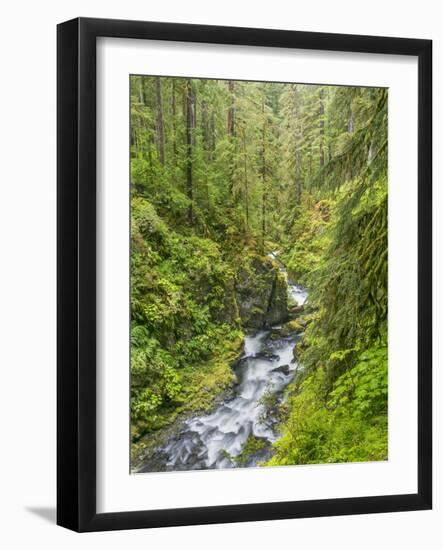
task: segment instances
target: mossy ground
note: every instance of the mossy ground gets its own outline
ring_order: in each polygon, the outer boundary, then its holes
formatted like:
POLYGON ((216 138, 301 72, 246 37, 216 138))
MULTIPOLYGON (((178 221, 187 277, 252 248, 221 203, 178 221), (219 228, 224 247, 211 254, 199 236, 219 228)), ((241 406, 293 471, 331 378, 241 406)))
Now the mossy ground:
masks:
POLYGON ((295 319, 283 325, 280 332, 281 336, 285 337, 293 334, 300 333, 304 331, 304 326, 297 320, 295 319))

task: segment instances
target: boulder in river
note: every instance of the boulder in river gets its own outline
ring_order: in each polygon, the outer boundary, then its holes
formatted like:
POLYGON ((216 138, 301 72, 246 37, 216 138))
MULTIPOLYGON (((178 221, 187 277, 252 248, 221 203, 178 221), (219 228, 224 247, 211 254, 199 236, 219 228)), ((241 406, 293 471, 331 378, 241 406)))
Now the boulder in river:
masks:
POLYGON ((285 364, 271 370, 274 372, 280 372, 282 373, 286 376, 288 376, 290 372, 290 368, 288 364, 285 364))
POLYGON ((276 355, 272 350, 267 349, 263 349, 258 355, 258 357, 259 357, 273 361, 276 361, 280 359, 280 357, 277 353, 276 355))
POLYGON ((269 304, 266 317, 266 325, 271 326, 284 321, 288 318, 288 300, 287 283, 283 274, 278 270, 275 277, 270 301, 269 304))
POLYGON ((299 334, 304 331, 306 325, 304 325, 298 320, 292 320, 282 326, 280 330, 280 333, 282 337, 286 337, 295 334, 299 334))
POLYGON ((289 308, 289 312, 290 316, 295 318, 296 317, 303 313, 304 309, 304 305, 294 305, 289 308))
POLYGON ((276 324, 285 321, 288 316, 288 307, 287 284, 284 275, 280 272, 278 264, 268 257, 264 257, 257 254, 248 255, 237 271, 236 282, 236 294, 239 312, 244 327, 259 328, 276 324))

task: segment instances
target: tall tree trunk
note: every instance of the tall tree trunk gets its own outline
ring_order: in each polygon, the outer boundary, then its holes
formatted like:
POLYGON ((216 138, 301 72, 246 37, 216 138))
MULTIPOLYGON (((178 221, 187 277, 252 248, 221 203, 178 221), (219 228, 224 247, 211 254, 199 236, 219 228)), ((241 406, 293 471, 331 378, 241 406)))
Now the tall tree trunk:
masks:
POLYGON ((204 99, 201 103, 201 119, 203 139, 203 147, 206 154, 206 160, 209 160, 210 146, 210 140, 209 117, 209 109, 208 102, 204 99))
POLYGON ((143 92, 144 84, 144 78, 142 77, 140 77, 139 86, 139 101, 142 105, 143 104, 145 103, 144 99, 144 90, 143 92))
POLYGON ((141 101, 146 107, 150 107, 149 96, 148 92, 147 91, 147 85, 149 82, 149 78, 147 77, 141 77, 141 101))
POLYGON ((249 190, 248 179, 247 166, 246 143, 246 135, 245 128, 242 129, 243 145, 243 150, 244 172, 244 189, 245 211, 245 224, 246 232, 249 232, 249 190))
POLYGON ((161 78, 156 76, 156 87, 157 109, 157 121, 158 131, 159 153, 160 162, 163 166, 165 162, 165 140, 164 131, 163 108, 162 95, 161 78))
POLYGON ((176 82, 175 77, 172 81, 172 104, 171 108, 172 112, 172 142, 173 162, 175 168, 177 164, 177 135, 176 127, 177 123, 176 118, 176 82))
POLYGON ((232 196, 233 190, 233 184, 235 164, 234 157, 234 140, 236 132, 235 115, 236 106, 235 103, 235 82, 231 80, 227 82, 230 95, 230 106, 228 110, 227 131, 229 139, 231 146, 231 154, 229 170, 229 183, 230 193, 232 196))
POLYGON ((348 117, 347 129, 348 133, 352 134, 355 130, 355 126, 354 115, 352 108, 353 96, 352 92, 347 99, 348 106, 348 110, 347 119, 348 117))
POLYGON ((230 80, 228 83, 228 88, 230 96, 230 106, 228 110, 227 130, 228 134, 231 138, 235 137, 235 109, 236 105, 235 104, 235 81, 230 80))
POLYGON ((294 138, 295 142, 295 177, 296 199, 297 204, 300 205, 301 204, 302 182, 302 161, 301 144, 302 134, 300 126, 301 123, 300 118, 299 101, 299 97, 296 85, 294 85, 293 90, 293 115, 295 122, 296 126, 296 130, 294 138))
POLYGON ((187 79, 186 84, 186 161, 186 186, 187 196, 189 200, 188 213, 188 222, 191 226, 194 220, 193 207, 193 190, 192 167, 193 136, 194 119, 193 112, 193 97, 191 80, 187 79))
POLYGON ((262 132, 261 155, 262 164, 261 168, 262 188, 262 221, 262 227, 261 250, 262 254, 264 254, 265 246, 266 222, 266 204, 267 200, 266 177, 266 148, 265 144, 266 132, 265 104, 265 96, 263 90, 262 101, 262 113, 263 121, 262 132))
MULTIPOLYGON (((147 158, 148 166, 146 173, 148 186, 152 185, 152 152, 151 148, 152 140, 152 130, 151 126, 149 122, 145 122, 143 128, 142 124, 140 128, 140 133, 144 130, 146 137, 147 158)), ((150 108, 149 99, 146 88, 146 83, 145 79, 142 75, 140 78, 139 95, 139 100, 141 104, 145 107, 150 108)), ((146 154, 143 149, 141 143, 137 147, 142 154, 146 159, 146 154)))
MULTIPOLYGON (((352 97, 349 98, 348 115, 348 119, 347 130, 350 135, 354 132, 355 126, 354 119, 352 111, 352 97)), ((349 167, 346 172, 346 181, 350 181, 352 178, 352 169, 353 168, 349 167)), ((339 188, 340 186, 340 181, 339 183, 339 188)))
MULTIPOLYGON (((203 141, 202 145, 205 155, 205 161, 209 163, 211 160, 211 143, 210 132, 209 109, 208 101, 204 100, 201 103, 201 117, 202 133, 203 141)), ((205 170, 205 175, 206 197, 206 202, 208 210, 210 209, 210 198, 209 183, 208 174, 209 170, 205 170)))
POLYGON ((307 181, 311 181, 312 179, 312 170, 313 158, 312 147, 312 143, 310 143, 309 148, 309 155, 308 168, 309 180, 307 181))
POLYGON ((325 163, 324 144, 324 100, 323 102, 324 93, 322 87, 319 92, 320 105, 319 108, 320 122, 319 120, 320 140, 320 166, 322 169, 325 163))
POLYGON ((301 163, 301 154, 300 149, 301 148, 297 147, 296 156, 296 164, 298 168, 296 170, 296 201, 299 206, 301 203, 302 188, 303 184, 302 180, 300 167, 301 163))
POLYGON ((215 149, 216 145, 216 135, 215 114, 214 110, 212 110, 210 122, 210 151, 209 160, 212 162, 214 158, 215 149))
POLYGON ((350 108, 350 112, 348 120, 348 133, 352 134, 353 133, 355 129, 355 125, 352 111, 350 108))
POLYGON ((151 144, 151 140, 149 140, 148 143, 148 158, 149 172, 148 170, 149 177, 148 182, 150 186, 152 183, 152 155, 151 144))

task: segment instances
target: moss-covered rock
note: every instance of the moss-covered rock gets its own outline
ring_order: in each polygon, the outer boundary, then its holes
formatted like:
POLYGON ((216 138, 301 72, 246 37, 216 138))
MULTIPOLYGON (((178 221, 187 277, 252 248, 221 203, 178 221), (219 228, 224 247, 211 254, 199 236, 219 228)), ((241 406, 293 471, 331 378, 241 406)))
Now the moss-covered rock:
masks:
POLYGON ((304 342, 303 337, 302 339, 296 342, 293 349, 293 360, 296 361, 298 360, 301 353, 306 349, 306 345, 304 342))
POLYGON ((290 317, 295 318, 301 315, 304 311, 304 305, 298 305, 290 304, 289 309, 289 313, 290 317))
POLYGON ((235 457, 229 457, 233 459, 236 465, 241 467, 247 465, 250 460, 261 451, 266 447, 267 441, 261 438, 259 438, 251 434, 245 444, 240 454, 235 457))
POLYGON ((284 277, 280 272, 277 264, 267 257, 251 254, 245 258, 237 272, 235 289, 238 307, 243 326, 251 328, 260 328, 273 325, 286 320, 288 313, 287 283, 284 277))
POLYGON ((297 320, 292 320, 285 324, 281 327, 280 332, 281 336, 285 337, 289 336, 293 334, 298 334, 304 331, 304 326, 297 320))
POLYGON ((287 283, 285 278, 281 272, 277 269, 276 275, 273 283, 273 287, 267 312, 266 325, 271 326, 275 324, 280 323, 288 318, 288 298, 287 283))

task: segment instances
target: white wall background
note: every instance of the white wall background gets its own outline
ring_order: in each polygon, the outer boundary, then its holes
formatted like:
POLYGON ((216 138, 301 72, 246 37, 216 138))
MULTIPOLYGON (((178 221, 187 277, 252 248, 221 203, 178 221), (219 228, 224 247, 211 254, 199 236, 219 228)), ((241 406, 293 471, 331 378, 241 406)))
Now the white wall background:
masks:
POLYGON ((292 29, 301 30, 430 38, 434 40, 434 142, 435 282, 442 278, 441 221, 436 218, 443 205, 442 179, 443 163, 439 153, 443 148, 443 39, 441 2, 433 0, 390 2, 382 0, 360 3, 350 0, 318 0, 314 2, 287 0, 260 2, 186 0, 164 0, 150 3, 131 0, 84 0, 57 2, 27 0, 4 5, 1 11, 0 149, 2 153, 0 164, 0 249, 3 261, 0 270, 0 424, 0 525, 0 544, 9 549, 32 547, 93 549, 99 544, 111 549, 124 547, 203 549, 295 547, 314 549, 337 549, 440 548, 442 543, 443 491, 439 467, 443 462, 441 430, 443 411, 439 398, 443 389, 443 378, 440 371, 442 330, 442 292, 436 285, 434 290, 435 484, 434 511, 240 524, 76 535, 55 525, 55 121, 55 24, 77 16, 101 17, 292 29))

